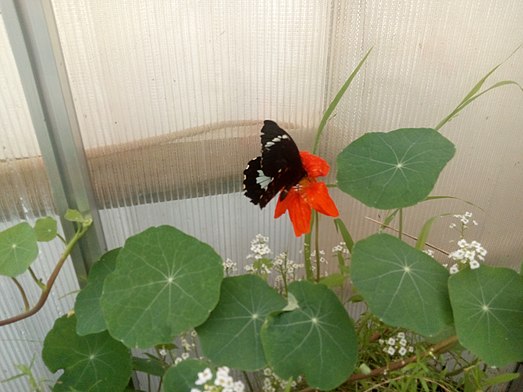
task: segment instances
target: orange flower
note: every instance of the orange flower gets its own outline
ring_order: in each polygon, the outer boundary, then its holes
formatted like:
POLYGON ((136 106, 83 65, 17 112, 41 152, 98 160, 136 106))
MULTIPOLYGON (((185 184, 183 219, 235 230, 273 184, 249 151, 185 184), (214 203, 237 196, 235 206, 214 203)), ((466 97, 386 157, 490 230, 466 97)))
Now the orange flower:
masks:
POLYGON ((294 228, 295 235, 298 237, 310 231, 312 209, 329 216, 336 217, 340 214, 329 194, 325 183, 316 181, 316 177, 327 175, 330 168, 327 162, 321 158, 306 151, 299 151, 303 166, 308 175, 287 191, 284 190, 280 195, 277 203, 274 217, 277 218, 289 210, 289 216, 294 228))

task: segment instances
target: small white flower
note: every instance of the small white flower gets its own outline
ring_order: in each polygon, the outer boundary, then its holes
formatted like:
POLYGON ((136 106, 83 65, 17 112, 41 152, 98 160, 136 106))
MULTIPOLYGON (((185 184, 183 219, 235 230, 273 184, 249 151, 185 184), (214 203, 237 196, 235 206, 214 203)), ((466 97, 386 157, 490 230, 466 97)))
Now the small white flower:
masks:
POLYGON ((196 382, 194 383, 197 385, 203 385, 209 381, 213 378, 212 372, 210 368, 207 368, 203 370, 205 371, 199 372, 198 373, 198 378, 196 382))
POLYGON ((389 346, 387 350, 387 353, 392 356, 393 355, 394 355, 396 351, 394 347, 390 346, 389 346))
POLYGON ((404 338, 402 338, 399 343, 401 346, 406 346, 407 344, 407 340, 404 338))
POLYGON ((459 269, 457 264, 453 264, 450 269, 450 271, 449 269, 450 274, 455 274, 460 271, 459 270, 459 269))
POLYGON ((471 269, 476 269, 480 267, 480 265, 478 261, 474 260, 469 263, 471 269))
POLYGON ((398 352, 401 356, 403 356, 407 353, 407 349, 405 347, 401 347, 398 352))
POLYGON ((392 338, 390 338, 387 340, 387 344, 391 345, 391 346, 395 345, 396 342, 394 338, 390 337, 392 338))

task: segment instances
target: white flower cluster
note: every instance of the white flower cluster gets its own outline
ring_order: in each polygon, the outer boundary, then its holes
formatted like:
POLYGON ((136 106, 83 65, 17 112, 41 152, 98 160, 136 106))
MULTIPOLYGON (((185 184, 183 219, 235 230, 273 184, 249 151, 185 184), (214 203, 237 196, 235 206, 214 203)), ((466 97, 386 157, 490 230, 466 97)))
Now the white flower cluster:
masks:
MULTIPOLYGON (((264 376, 262 390, 264 392, 274 392, 286 389, 288 385, 288 381, 280 378, 269 368, 265 368, 263 371, 264 376)), ((293 388, 295 388, 301 380, 300 376, 297 381, 291 381, 290 386, 293 388)))
POLYGON ((276 256, 273 261, 274 267, 279 271, 280 275, 275 278, 277 282, 283 279, 282 275, 284 275, 291 280, 295 278, 296 271, 304 267, 304 264, 297 263, 289 259, 287 253, 283 252, 276 256))
POLYGON ((350 253, 347 247, 345 242, 340 242, 340 243, 332 248, 332 253, 336 253, 334 254, 340 253, 344 255, 349 255, 350 253))
POLYGON ((250 249, 252 253, 247 256, 247 260, 248 259, 254 260, 252 264, 245 265, 244 268, 247 272, 260 274, 263 275, 269 275, 271 271, 272 265, 272 261, 268 257, 272 252, 268 245, 269 238, 258 233, 252 241, 250 249))
POLYGON ((460 269, 464 268, 468 264, 472 270, 480 267, 480 262, 483 262, 487 253, 487 250, 481 246, 480 242, 474 241, 468 243, 465 239, 461 239, 458 243, 459 249, 450 253, 448 257, 455 261, 460 262, 458 263, 454 263, 450 268, 450 273, 453 274, 457 273, 460 269), (459 263, 463 266, 460 267, 459 263))
MULTIPOLYGON (((325 256, 325 251, 323 250, 319 250, 318 255, 319 253, 319 260, 321 264, 327 264, 328 262, 328 261, 325 256)), ((314 249, 311 253, 312 267, 313 272, 316 268, 316 252, 314 249)))
MULTIPOLYGON (((472 221, 473 225, 477 226, 478 222, 472 219, 472 213, 467 211, 463 215, 459 214, 457 214, 452 216, 458 219, 459 219, 461 223, 463 228, 467 228, 470 221, 472 221)), ((457 223, 450 223, 449 228, 453 229, 457 227, 457 223)))
POLYGON ((387 339, 379 339, 379 344, 383 346, 383 351, 387 353, 392 357, 393 357, 397 354, 402 357, 406 355, 405 354, 414 352, 414 346, 409 345, 404 332, 398 332, 395 337, 391 337, 387 339))
POLYGON ((226 259, 226 260, 222 262, 223 267, 226 274, 233 273, 237 271, 237 263, 233 261, 229 258, 226 259))
POLYGON ((224 366, 225 367, 218 367, 215 378, 210 368, 207 368, 203 371, 198 373, 198 378, 195 383, 196 385, 203 386, 204 390, 197 388, 192 388, 190 392, 244 392, 246 386, 240 381, 235 381, 229 374, 229 368, 224 366))
POLYGON ((251 240, 251 245, 250 249, 252 253, 247 256, 247 258, 253 258, 257 260, 267 257, 271 252, 271 250, 268 245, 269 238, 258 233, 252 241, 251 240))
MULTIPOLYGON (((192 356, 194 357, 196 346, 195 340, 197 335, 196 331, 192 330, 190 335, 186 335, 181 337, 179 347, 181 347, 182 351, 180 355, 174 358, 174 364, 177 364, 185 360, 190 358, 192 356)), ((167 356, 167 351, 165 348, 161 348, 159 352, 161 356, 167 356)))

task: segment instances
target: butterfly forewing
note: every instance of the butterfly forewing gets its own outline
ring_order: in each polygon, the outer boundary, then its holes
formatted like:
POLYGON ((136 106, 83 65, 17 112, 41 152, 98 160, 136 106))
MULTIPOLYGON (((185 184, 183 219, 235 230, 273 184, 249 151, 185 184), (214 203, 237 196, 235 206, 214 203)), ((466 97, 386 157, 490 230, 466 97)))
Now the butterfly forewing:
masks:
POLYGON ((262 208, 282 189, 288 189, 299 182, 302 178, 306 176, 306 172, 302 164, 298 148, 288 133, 283 130, 274 121, 266 120, 261 131, 261 135, 262 151, 260 156, 250 161, 244 172, 244 183, 245 195, 250 198, 252 203, 257 204, 262 208))

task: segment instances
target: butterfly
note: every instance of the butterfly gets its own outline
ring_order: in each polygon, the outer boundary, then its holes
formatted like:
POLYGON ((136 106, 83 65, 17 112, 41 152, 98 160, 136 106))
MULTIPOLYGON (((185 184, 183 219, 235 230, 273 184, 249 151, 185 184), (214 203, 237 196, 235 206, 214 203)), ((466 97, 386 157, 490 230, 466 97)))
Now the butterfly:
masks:
POLYGON ((264 125, 261 130, 261 145, 262 143, 261 155, 251 160, 244 171, 244 179, 243 183, 245 196, 247 196, 253 204, 258 205, 263 209, 281 190, 280 201, 285 198, 289 190, 307 176, 307 172, 303 166, 299 150, 296 144, 288 133, 278 126, 276 122, 269 120, 265 120, 264 125))

